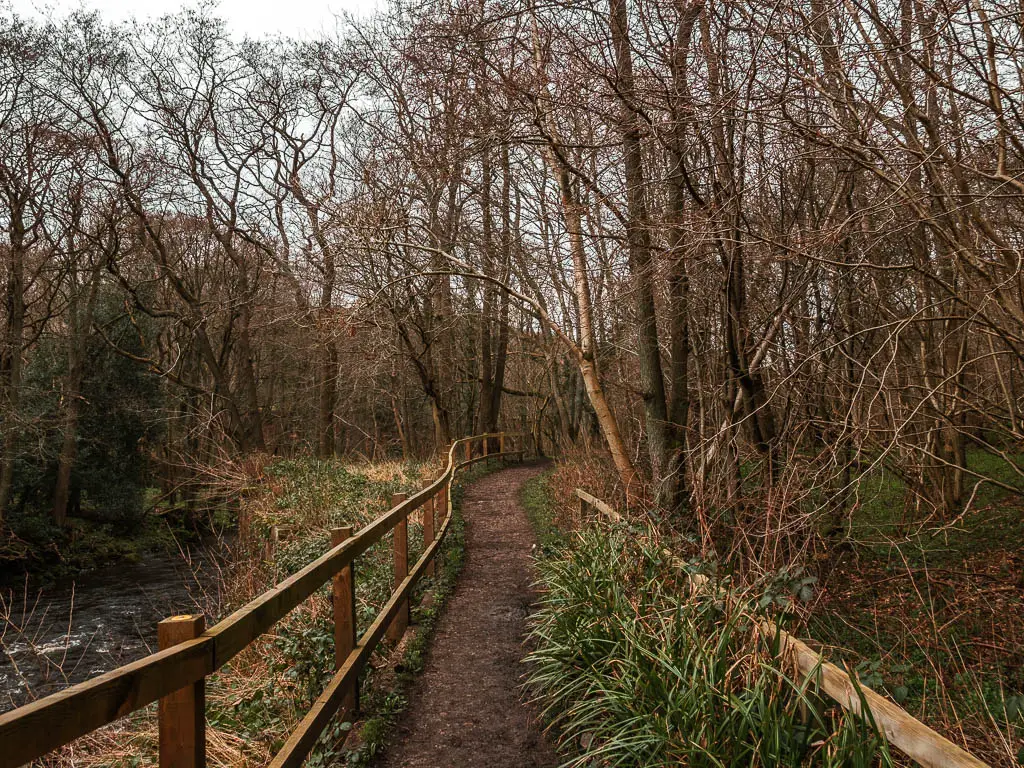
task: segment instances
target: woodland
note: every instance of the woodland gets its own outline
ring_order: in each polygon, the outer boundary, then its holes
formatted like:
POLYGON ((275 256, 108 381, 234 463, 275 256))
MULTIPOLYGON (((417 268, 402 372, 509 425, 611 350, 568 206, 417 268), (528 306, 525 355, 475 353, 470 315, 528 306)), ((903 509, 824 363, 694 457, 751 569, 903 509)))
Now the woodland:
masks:
POLYGON ((10 572, 38 569, 106 530, 102 552, 167 520, 192 527, 233 507, 226 486, 270 458, 426 460, 463 436, 503 430, 527 435, 532 451, 558 459, 551 490, 567 509, 569 489, 580 485, 734 575, 786 595, 819 638, 856 651, 867 675, 896 666, 886 648, 923 661, 923 680, 895 667, 903 699, 941 693, 934 718, 956 724, 970 708, 993 753, 1016 755, 1024 719, 1024 11, 1004 0, 605 0, 404 0, 367 19, 339 18, 333 31, 306 39, 240 38, 206 5, 152 21, 115 24, 83 11, 39 21, 0 12, 0 564, 10 572))

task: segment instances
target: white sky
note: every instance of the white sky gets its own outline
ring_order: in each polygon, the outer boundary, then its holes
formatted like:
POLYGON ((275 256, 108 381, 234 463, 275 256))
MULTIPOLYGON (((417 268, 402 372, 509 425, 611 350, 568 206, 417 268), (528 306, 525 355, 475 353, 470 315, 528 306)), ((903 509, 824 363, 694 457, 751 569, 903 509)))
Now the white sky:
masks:
MULTIPOLYGON (((244 35, 255 36, 282 34, 295 37, 313 36, 323 30, 330 30, 334 28, 336 14, 345 12, 363 17, 386 5, 386 0, 219 0, 214 12, 227 21, 230 31, 240 37, 244 35)), ((122 21, 133 15, 141 19, 158 16, 178 10, 184 6, 196 6, 195 0, 0 0, 0 16, 10 9, 22 16, 45 15, 49 12, 58 17, 78 8, 96 9, 109 21, 122 21)))

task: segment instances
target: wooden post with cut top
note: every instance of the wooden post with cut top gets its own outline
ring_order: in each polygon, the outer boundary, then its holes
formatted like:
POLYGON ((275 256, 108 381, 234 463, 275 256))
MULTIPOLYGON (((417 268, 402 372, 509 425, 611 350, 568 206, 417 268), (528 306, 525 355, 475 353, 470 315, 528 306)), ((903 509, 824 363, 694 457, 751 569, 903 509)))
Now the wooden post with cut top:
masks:
POLYGON ((482 447, 482 456, 487 457, 489 454, 489 436, 485 436, 481 439, 482 447))
POLYGON ((505 443, 506 437, 504 431, 499 434, 499 452, 503 454, 505 451, 505 443))
MULTIPOLYGON (((425 550, 434 541, 435 533, 435 505, 437 493, 426 501, 422 508, 422 515, 423 545, 425 550)), ((425 570, 425 574, 429 576, 433 576, 435 572, 435 565, 433 557, 427 564, 425 570)), ((424 486, 430 485, 431 481, 425 481, 424 486)))
MULTIPOLYGON (((341 569, 333 578, 332 587, 332 595, 334 622, 335 668, 340 669, 355 646, 357 637, 354 571, 353 565, 349 564, 341 569)), ((353 681, 351 688, 344 696, 342 706, 350 717, 358 710, 358 681, 353 681)), ((341 544, 353 535, 353 526, 345 526, 331 529, 331 542, 332 548, 341 544)))
MULTIPOLYGON (((394 584, 396 589, 408 575, 408 515, 394 525, 393 534, 394 568, 394 584)), ((397 614, 388 629, 387 636, 392 642, 397 643, 403 636, 408 626, 410 613, 408 599, 402 601, 397 614)), ((391 507, 396 506, 408 498, 406 493, 398 493, 391 496, 391 507)))
POLYGON ((465 443, 465 457, 466 461, 470 461, 472 458, 472 440, 468 439, 465 443))
MULTIPOLYGON (((205 768, 206 753, 205 734, 205 678, 158 699, 159 768, 205 768)), ((158 625, 158 643, 161 651, 199 637, 205 629, 204 615, 176 615, 163 620, 158 625)))

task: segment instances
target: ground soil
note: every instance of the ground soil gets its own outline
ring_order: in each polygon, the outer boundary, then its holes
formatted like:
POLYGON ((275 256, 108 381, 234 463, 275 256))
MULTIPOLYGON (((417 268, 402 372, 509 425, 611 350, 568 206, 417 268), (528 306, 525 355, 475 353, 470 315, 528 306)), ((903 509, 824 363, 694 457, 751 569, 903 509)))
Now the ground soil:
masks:
POLYGON ((539 722, 536 710, 525 701, 522 688, 525 620, 535 596, 530 555, 535 537, 518 497, 523 483, 544 469, 542 464, 523 464, 494 473, 469 486, 461 506, 467 522, 465 566, 436 631, 424 671, 415 684, 407 713, 395 732, 390 746, 377 763, 379 768, 424 768, 477 766, 491 768, 555 767, 559 762, 539 722))
POLYGON ((808 633, 817 640, 836 646, 831 652, 853 663, 879 662, 879 681, 866 681, 890 693, 902 685, 908 699, 899 703, 909 712, 993 766, 1024 765, 1024 715, 1018 715, 1012 730, 1004 720, 999 698, 1024 693, 1024 549, 1020 547, 1019 510, 995 508, 969 514, 951 536, 920 539, 934 543, 928 551, 909 545, 862 547, 833 566, 808 633), (1000 736, 994 736, 993 715, 999 722, 1000 736))

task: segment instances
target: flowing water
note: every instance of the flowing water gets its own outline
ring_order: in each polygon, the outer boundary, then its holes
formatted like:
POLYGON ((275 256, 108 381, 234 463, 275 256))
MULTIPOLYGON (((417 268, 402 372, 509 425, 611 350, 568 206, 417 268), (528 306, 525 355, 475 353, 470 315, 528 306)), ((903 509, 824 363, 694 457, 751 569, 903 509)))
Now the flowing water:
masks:
POLYGON ((221 561, 221 548, 211 545, 196 548, 186 555, 150 554, 141 563, 111 565, 41 588, 7 588, 0 591, 0 713, 112 669, 157 650, 156 625, 162 619, 178 613, 217 613, 220 595, 218 565, 221 561))

